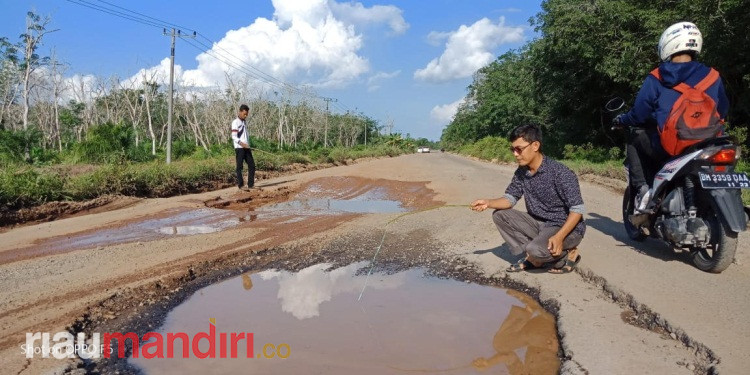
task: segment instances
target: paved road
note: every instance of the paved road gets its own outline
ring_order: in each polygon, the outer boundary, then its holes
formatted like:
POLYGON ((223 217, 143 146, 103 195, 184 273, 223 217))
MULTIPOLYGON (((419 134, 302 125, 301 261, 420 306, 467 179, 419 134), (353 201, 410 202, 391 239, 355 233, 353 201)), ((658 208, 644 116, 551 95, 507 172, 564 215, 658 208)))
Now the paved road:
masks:
MULTIPOLYGON (((623 309, 612 302, 613 298, 645 311, 650 309, 660 323, 686 344, 682 348, 692 352, 705 346, 717 356, 720 362, 717 368, 721 373, 732 374, 749 373, 750 355, 746 349, 750 344, 750 319, 746 318, 750 305, 747 288, 750 284, 750 243, 747 232, 740 235, 737 262, 720 274, 705 273, 693 267, 687 256, 675 254, 659 241, 633 242, 628 239, 622 227, 620 209, 621 197, 606 187, 581 182, 586 209, 587 233, 581 247, 582 261, 579 274, 569 275, 527 274, 509 276, 542 288, 543 297, 557 299, 561 304, 560 327, 564 336, 564 345, 577 363, 592 374, 617 373, 675 373, 682 354, 680 347, 656 334, 624 324, 620 316, 623 309), (660 356, 672 354, 672 358, 660 356)), ((435 183, 436 191, 442 191, 444 183, 453 196, 443 198, 453 203, 501 196, 515 168, 474 161, 448 154, 429 154, 418 161, 423 171, 432 171, 440 183, 435 183)), ((497 248, 503 241, 496 235, 489 213, 456 212, 452 218, 466 235, 455 237, 456 243, 466 242, 456 250, 486 247, 490 253, 470 252, 466 256, 477 260, 492 270, 501 270, 507 265, 505 248, 497 248)))

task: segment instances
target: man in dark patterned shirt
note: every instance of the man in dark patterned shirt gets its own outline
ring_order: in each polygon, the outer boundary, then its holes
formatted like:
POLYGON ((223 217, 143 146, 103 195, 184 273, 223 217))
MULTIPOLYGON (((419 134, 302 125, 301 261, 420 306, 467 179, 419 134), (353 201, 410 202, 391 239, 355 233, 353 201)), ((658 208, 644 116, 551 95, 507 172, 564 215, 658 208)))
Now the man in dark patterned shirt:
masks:
POLYGON ((519 165, 503 197, 495 199, 482 199, 474 201, 471 205, 472 210, 481 212, 488 208, 494 209, 493 220, 503 238, 510 247, 513 254, 518 255, 525 251, 526 257, 508 268, 508 273, 544 267, 550 264, 549 273, 566 273, 572 271, 581 258, 577 250, 585 232, 585 224, 583 220, 584 206, 577 177, 571 170, 562 164, 542 154, 542 132, 536 125, 522 125, 512 131, 509 138, 512 143, 511 149, 519 165), (527 213, 512 208, 523 197, 525 201, 527 213))

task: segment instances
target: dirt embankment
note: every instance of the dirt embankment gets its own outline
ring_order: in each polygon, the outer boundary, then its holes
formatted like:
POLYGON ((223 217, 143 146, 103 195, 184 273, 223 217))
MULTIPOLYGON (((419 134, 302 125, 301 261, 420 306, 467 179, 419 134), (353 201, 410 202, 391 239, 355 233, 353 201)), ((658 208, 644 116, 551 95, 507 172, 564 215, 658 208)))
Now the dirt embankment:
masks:
MULTIPOLYGON (((114 210, 130 206, 140 201, 142 197, 115 195, 103 195, 96 198, 84 201, 57 201, 49 202, 36 206, 12 210, 5 207, 0 207, 0 232, 6 231, 17 226, 41 223, 74 216, 89 214, 114 210)), ((334 163, 318 164, 304 164, 297 163, 289 165, 282 166, 280 170, 274 171, 260 171, 256 172, 256 178, 261 181, 283 176, 332 167, 339 165, 334 163)), ((210 181, 199 188, 194 189, 191 193, 199 193, 218 190, 234 186, 233 182, 221 181, 210 181)), ((342 165, 352 164, 359 161, 349 160, 342 165)), ((361 159, 364 161, 369 159, 361 159)))

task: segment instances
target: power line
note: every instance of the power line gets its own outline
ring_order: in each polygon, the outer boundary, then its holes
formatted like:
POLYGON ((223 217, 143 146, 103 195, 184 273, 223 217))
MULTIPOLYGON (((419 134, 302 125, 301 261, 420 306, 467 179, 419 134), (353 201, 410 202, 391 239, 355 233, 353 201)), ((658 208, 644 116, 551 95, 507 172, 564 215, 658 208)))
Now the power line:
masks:
MULTIPOLYGON (((263 81, 276 88, 288 90, 295 94, 306 97, 309 93, 295 86, 285 82, 243 61, 243 60, 222 47, 218 43, 214 41, 192 28, 182 26, 132 10, 109 2, 104 0, 96 0, 99 2, 108 5, 109 7, 103 5, 95 4, 87 0, 66 0, 66 1, 98 11, 148 26, 164 29, 167 28, 179 28, 189 30, 212 44, 212 47, 198 40, 194 41, 204 48, 202 48, 185 39, 185 41, 193 47, 202 52, 206 53, 210 56, 229 66, 258 80, 263 81)), ((313 96, 319 99, 326 100, 326 98, 313 94, 313 96)), ((341 109, 343 103, 337 106, 341 109)))
POLYGON ((89 8, 95 10, 129 20, 142 24, 158 28, 162 28, 165 26, 158 24, 140 18, 128 15, 124 13, 102 7, 98 6, 99 5, 89 3, 84 0, 66 0, 66 1, 89 8))
MULTIPOLYGON (((273 81, 283 85, 289 89, 298 93, 299 94, 304 95, 304 92, 296 87, 280 80, 276 78, 271 75, 260 70, 249 64, 247 64, 248 67, 262 75, 273 81)), ((217 43, 208 38, 202 34, 199 33, 198 35, 203 38, 212 43, 214 47, 215 47, 223 51, 230 56, 231 56, 238 60, 242 61, 242 59, 233 54, 222 47, 217 43)), ((213 49, 205 45, 201 43, 205 47, 209 49, 213 49)))
POLYGON ((156 21, 162 24, 168 25, 175 28, 179 29, 183 29, 191 31, 197 32, 197 30, 187 27, 178 25, 153 17, 140 13, 139 12, 122 7, 103 0, 97 0, 100 2, 122 10, 139 15, 140 16, 156 21))
MULTIPOLYGON (((199 46, 190 41, 186 40, 185 42, 187 43, 197 50, 201 52, 205 53, 232 68, 233 68, 254 78, 260 80, 267 82, 270 85, 278 89, 283 89, 285 86, 268 80, 263 78, 252 72, 248 70, 241 65, 225 58, 219 55, 214 51, 210 49, 206 49, 199 46)), ((196 41, 197 44, 201 42, 196 41)))

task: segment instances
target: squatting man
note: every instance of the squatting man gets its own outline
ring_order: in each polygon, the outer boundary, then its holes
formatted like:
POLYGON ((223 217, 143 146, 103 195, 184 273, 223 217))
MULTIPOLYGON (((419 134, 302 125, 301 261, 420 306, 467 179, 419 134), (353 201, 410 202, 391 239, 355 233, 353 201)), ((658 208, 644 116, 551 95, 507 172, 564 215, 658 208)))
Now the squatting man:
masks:
POLYGON ((583 219, 584 205, 577 177, 569 168, 542 153, 542 131, 537 125, 523 125, 514 129, 510 134, 511 150, 519 165, 503 197, 495 199, 480 199, 472 202, 471 209, 480 212, 490 208, 495 210, 492 216, 498 230, 514 255, 526 254, 524 258, 509 267, 506 272, 514 272, 542 268, 547 268, 549 273, 567 273, 573 271, 581 259, 577 247, 583 239, 586 227, 583 219), (523 197, 525 200, 526 212, 513 209, 514 205, 523 197))

